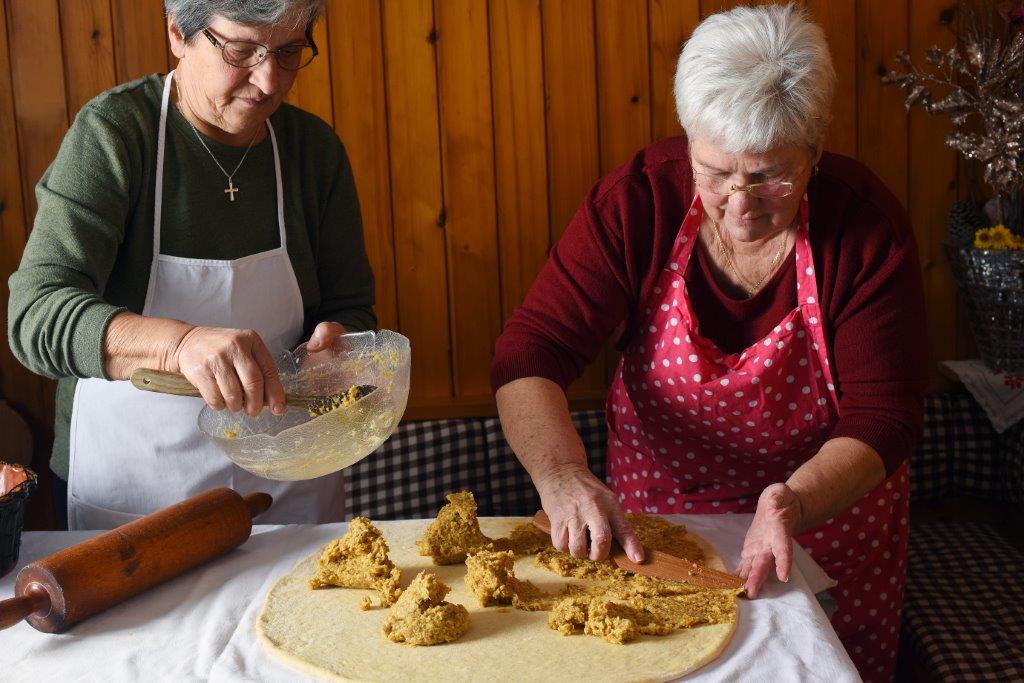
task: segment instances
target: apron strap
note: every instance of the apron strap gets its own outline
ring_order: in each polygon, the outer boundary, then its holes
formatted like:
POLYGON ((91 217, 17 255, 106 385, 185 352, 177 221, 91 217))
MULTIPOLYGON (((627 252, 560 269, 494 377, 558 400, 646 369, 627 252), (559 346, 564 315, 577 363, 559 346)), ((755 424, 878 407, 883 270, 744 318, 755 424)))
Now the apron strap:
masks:
POLYGON ((274 128, 268 116, 266 121, 272 145, 274 156, 276 185, 277 205, 277 212, 280 240, 280 248, 286 251, 286 233, 284 215, 284 201, 282 176, 278 145, 274 128))
MULTIPOLYGON (((175 70, 171 70, 166 76, 162 96, 158 132, 154 201, 153 242, 153 255, 154 261, 161 253, 161 234, 164 167, 166 140, 166 126, 169 108, 169 99, 172 81, 175 70)), ((283 183, 278 144, 273 126, 268 118, 266 122, 271 140, 274 155, 278 224, 281 249, 286 249, 286 233, 284 217, 284 206, 283 183)))
POLYGON ((175 70, 170 70, 165 79, 161 102, 161 108, 158 129, 157 151, 154 198, 154 219, 153 252, 154 260, 160 253, 160 241, 162 214, 162 196, 165 152, 166 124, 169 107, 169 98, 171 90, 171 86, 175 70))

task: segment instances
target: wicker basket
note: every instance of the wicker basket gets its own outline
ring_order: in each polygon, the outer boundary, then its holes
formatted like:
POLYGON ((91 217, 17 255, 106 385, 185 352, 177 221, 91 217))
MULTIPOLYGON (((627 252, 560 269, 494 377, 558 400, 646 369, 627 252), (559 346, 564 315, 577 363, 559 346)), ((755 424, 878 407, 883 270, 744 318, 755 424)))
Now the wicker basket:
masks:
MULTIPOLYGON (((37 477, 30 469, 24 468, 28 478, 0 498, 0 576, 4 576, 16 565, 18 560, 26 500, 35 489, 37 484, 37 477)), ((4 463, 0 462, 0 466, 12 467, 4 463)))
POLYGON ((995 251, 953 247, 947 244, 945 248, 958 289, 967 305, 967 311, 973 334, 982 359, 994 371, 1017 374, 1024 373, 1024 251, 1005 250, 995 251))

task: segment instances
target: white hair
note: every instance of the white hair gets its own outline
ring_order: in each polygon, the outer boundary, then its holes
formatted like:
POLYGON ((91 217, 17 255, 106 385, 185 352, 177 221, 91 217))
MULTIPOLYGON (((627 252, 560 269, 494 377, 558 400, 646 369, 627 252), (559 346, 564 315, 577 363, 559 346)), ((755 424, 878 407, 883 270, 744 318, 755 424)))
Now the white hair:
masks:
POLYGON ((674 91, 679 120, 689 137, 705 139, 719 145, 728 154, 761 153, 786 144, 799 144, 815 149, 823 138, 829 121, 836 79, 824 31, 790 3, 784 6, 742 7, 712 15, 699 24, 681 52, 675 77, 674 91))

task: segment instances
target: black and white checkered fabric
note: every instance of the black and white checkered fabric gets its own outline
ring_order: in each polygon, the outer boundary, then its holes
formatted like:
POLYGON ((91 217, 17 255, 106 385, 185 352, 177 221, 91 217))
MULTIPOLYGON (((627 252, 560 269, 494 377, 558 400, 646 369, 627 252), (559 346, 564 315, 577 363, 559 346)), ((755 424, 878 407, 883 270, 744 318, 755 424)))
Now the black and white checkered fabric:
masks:
MULTIPOLYGON (((539 499, 528 475, 507 446, 497 417, 405 422, 379 450, 345 472, 348 515, 364 515, 374 519, 422 518, 435 516, 447 493, 460 490, 472 490, 476 496, 481 515, 527 515, 538 509, 539 499)), ((1024 502, 1024 424, 998 436, 980 407, 968 394, 934 394, 927 397, 923 437, 910 458, 912 497, 916 501, 942 499, 951 496, 973 497, 998 502, 1024 502)), ((608 431, 603 410, 576 412, 572 417, 586 448, 591 470, 604 479, 608 431)))
MULTIPOLYGON (((362 515, 377 520, 423 518, 432 518, 445 503, 446 494, 462 490, 472 490, 478 503, 478 513, 483 516, 532 515, 540 507, 539 498, 527 473, 506 444, 498 418, 466 418, 462 419, 406 422, 374 453, 345 471, 346 503, 346 518, 362 515)), ((572 415, 587 451, 591 468, 599 477, 604 478, 607 431, 603 411, 585 411, 572 415)))
POLYGON ((911 488, 912 500, 917 501, 942 499, 951 496, 975 497, 998 502, 1020 502, 1024 496, 1024 474, 1024 449, 1019 444, 1024 435, 1021 424, 1001 435, 996 433, 981 407, 966 393, 930 394, 926 400, 923 436, 910 460, 911 488), (1014 457, 1014 447, 1019 454, 1014 457))
MULTIPOLYGON (((484 419, 484 429, 491 477, 489 491, 491 508, 494 514, 500 516, 520 516, 531 515, 540 508, 540 500, 527 472, 518 461, 505 439, 498 418, 484 419)), ((589 468, 604 481, 607 444, 607 426, 603 410, 577 412, 573 414, 573 423, 579 433, 588 457, 589 468)))
POLYGON ((950 523, 932 522, 912 526, 909 541, 909 571, 903 611, 903 648, 907 648, 930 681, 1024 681, 1024 554, 1008 542, 991 525, 960 522, 950 523))
POLYGON ((402 423, 391 437, 376 452, 345 470, 346 518, 362 515, 377 520, 431 518, 444 503, 446 494, 461 490, 484 491, 489 479, 482 421, 474 419, 454 419, 402 423))

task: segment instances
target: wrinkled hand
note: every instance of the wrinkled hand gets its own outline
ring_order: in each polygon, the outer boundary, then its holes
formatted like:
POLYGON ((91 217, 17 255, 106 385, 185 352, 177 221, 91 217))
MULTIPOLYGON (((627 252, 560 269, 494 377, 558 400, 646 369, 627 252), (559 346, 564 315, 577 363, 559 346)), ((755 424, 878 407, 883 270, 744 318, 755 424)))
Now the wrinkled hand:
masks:
POLYGON ((799 498, 793 490, 783 482, 766 487, 760 497, 755 515, 746 535, 737 574, 746 579, 745 589, 749 598, 756 598, 773 564, 779 581, 789 582, 792 560, 792 537, 800 522, 802 510, 799 498))
POLYGON ((608 557, 613 537, 620 542, 630 559, 636 562, 643 562, 643 546, 635 535, 629 521, 611 490, 583 465, 561 465, 550 469, 537 484, 543 507, 550 519, 552 543, 557 550, 570 553, 573 557, 600 560, 608 557))
POLYGON ((285 413, 285 394, 274 360, 260 336, 255 331, 208 327, 194 327, 181 338, 171 359, 170 370, 179 372, 198 388, 202 397, 210 407, 217 411, 226 408, 232 411, 243 410, 254 418, 266 406, 276 415, 285 413))

